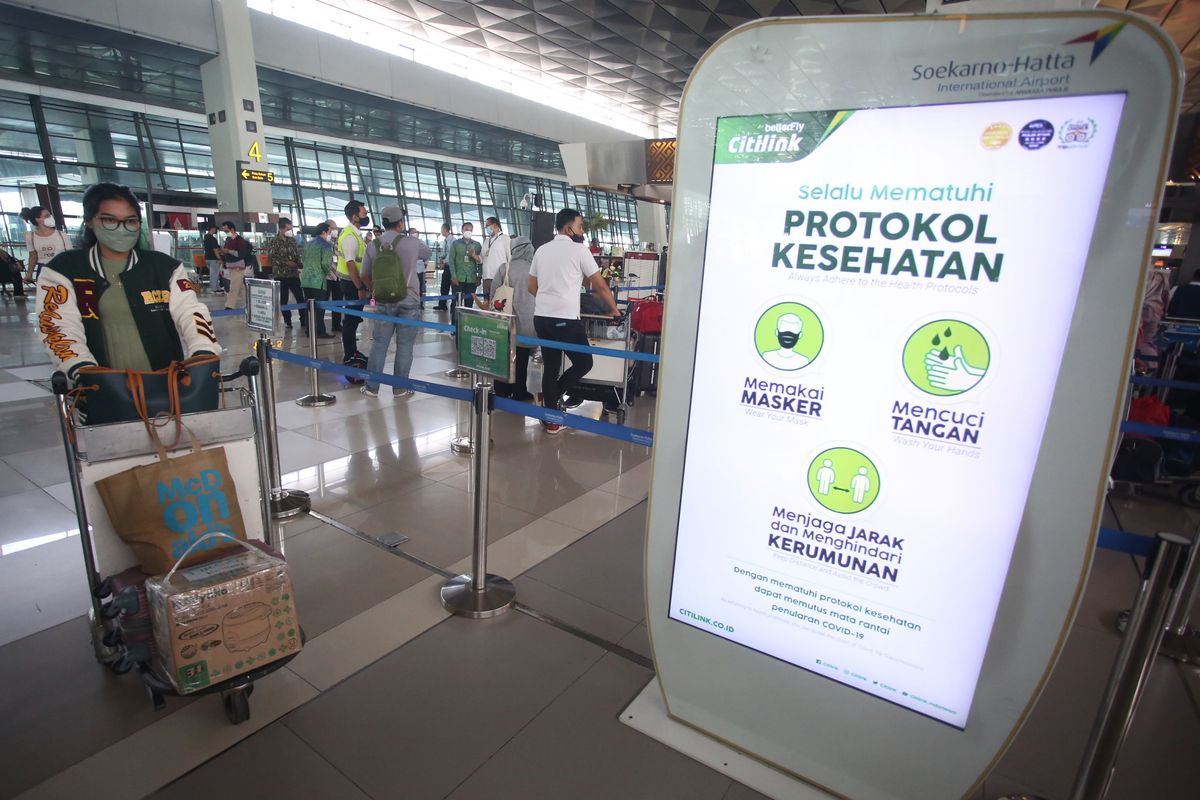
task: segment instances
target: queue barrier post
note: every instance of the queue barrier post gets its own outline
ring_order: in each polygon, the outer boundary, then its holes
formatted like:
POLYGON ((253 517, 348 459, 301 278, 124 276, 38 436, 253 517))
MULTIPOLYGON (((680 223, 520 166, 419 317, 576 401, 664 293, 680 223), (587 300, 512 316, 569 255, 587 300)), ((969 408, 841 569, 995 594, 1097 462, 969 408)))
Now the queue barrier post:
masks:
POLYGON ((304 491, 283 489, 279 459, 273 369, 269 340, 261 335, 254 344, 255 354, 260 363, 259 379, 252 384, 255 390, 256 422, 261 422, 260 472, 262 471, 264 456, 269 489, 264 496, 269 504, 272 519, 283 519, 305 513, 311 509, 311 498, 304 491))
MULTIPOLYGON (((456 326, 454 331, 451 335, 457 343, 457 302, 462 299, 462 295, 458 292, 452 291, 453 297, 451 311, 451 322, 456 326)), ((444 371, 444 377, 455 380, 466 380, 471 374, 467 371, 457 366, 444 371)), ((472 451, 468 450, 455 450, 452 442, 452 450, 457 453, 468 453, 472 451)), ((458 435, 454 441, 458 441, 467 438, 462 435, 460 430, 458 435)), ((469 438, 467 442, 469 445, 469 438)))
POLYGON ((455 437, 451 439, 450 446, 451 451, 458 455, 471 455, 475 450, 471 434, 473 414, 471 409, 465 404, 460 402, 457 407, 457 413, 455 437))
MULTIPOLYGON (((314 366, 310 371, 311 380, 310 393, 295 400, 298 405, 309 408, 327 406, 336 403, 336 396, 329 393, 321 393, 319 385, 319 370, 314 366)), ((314 360, 318 359, 316 315, 318 311, 315 299, 309 298, 307 302, 309 350, 310 357, 314 360)), ((323 309, 319 312, 324 314, 323 309)))
POLYGON ((441 604, 453 614, 475 619, 492 617, 504 612, 515 603, 515 587, 509 580, 486 572, 490 457, 490 429, 494 398, 491 379, 479 375, 475 380, 473 406, 474 437, 476 444, 472 462, 473 512, 474 541, 471 573, 457 576, 446 581, 440 591, 441 604))
POLYGON ((1135 604, 1070 795, 1070 800, 1104 800, 1113 779, 1119 755, 1132 723, 1149 675, 1164 637, 1169 611, 1180 588, 1177 582, 1183 557, 1193 543, 1186 538, 1175 534, 1159 532, 1152 566, 1142 584, 1135 604))
POLYGON ((1190 614, 1200 597, 1200 540, 1193 541, 1180 581, 1167 614, 1166 638, 1163 645, 1163 655, 1184 663, 1200 660, 1200 630, 1190 625, 1190 614))

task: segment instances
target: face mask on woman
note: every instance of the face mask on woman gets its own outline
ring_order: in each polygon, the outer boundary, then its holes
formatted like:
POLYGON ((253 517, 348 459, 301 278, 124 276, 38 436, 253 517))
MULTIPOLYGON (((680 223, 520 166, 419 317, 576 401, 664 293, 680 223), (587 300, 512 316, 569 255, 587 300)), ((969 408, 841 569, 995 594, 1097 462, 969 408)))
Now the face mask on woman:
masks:
POLYGON ((38 225, 43 228, 49 229, 54 227, 54 223, 53 218, 50 214, 46 214, 45 216, 38 220, 38 225))
POLYGON ((127 253, 135 247, 140 237, 140 230, 136 229, 131 232, 122 225, 115 230, 111 230, 98 223, 93 225, 92 229, 99 243, 111 251, 118 253, 127 253))

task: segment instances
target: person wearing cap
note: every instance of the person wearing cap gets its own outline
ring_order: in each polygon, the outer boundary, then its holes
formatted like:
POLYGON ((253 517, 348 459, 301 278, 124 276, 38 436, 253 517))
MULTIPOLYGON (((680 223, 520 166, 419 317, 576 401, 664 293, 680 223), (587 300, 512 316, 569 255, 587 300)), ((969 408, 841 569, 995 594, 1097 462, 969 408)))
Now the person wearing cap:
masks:
MULTIPOLYGON (((368 245, 358 274, 368 287, 372 286, 372 270, 381 245, 390 247, 399 259, 407 288, 403 299, 396 302, 381 302, 376 300, 375 313, 383 316, 417 320, 420 316, 420 286, 418 262, 432 258, 432 250, 415 236, 404 236, 404 211, 399 206, 391 205, 381 209, 383 232, 368 245)), ((413 348, 420 329, 415 326, 374 319, 372 323, 372 343, 368 359, 367 370, 378 373, 382 371, 393 337, 396 341, 393 374, 397 377, 408 379, 413 359, 413 348)), ((380 385, 368 378, 360 391, 366 396, 377 397, 380 385)), ((393 397, 397 399, 413 396, 413 390, 393 388, 393 397)))
POLYGON ((808 365, 810 359, 794 350, 799 342, 803 332, 802 321, 799 316, 793 313, 786 313, 779 317, 776 326, 776 339, 779 344, 779 349, 763 351, 762 356, 769 365, 778 369, 788 371, 796 370, 808 365))

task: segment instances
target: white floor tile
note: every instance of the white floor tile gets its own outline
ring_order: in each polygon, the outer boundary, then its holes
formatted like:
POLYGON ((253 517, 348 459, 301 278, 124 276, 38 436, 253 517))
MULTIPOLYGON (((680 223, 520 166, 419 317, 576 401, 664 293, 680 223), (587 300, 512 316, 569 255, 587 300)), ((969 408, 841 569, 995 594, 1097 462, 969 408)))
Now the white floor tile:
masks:
POLYGON ((77 528, 76 516, 61 504, 41 489, 0 497, 0 519, 5 523, 0 528, 0 555, 15 552, 27 543, 51 535, 65 533, 77 528))
POLYGON ((24 367, 10 368, 4 370, 9 374, 24 381, 41 380, 49 380, 54 369, 50 363, 24 367))
MULTIPOLYGON (((4 602, 0 603, 0 646, 7 644, 87 613, 90 601, 79 535, 64 535, 62 538, 0 558, 0 585, 3 589, 4 602)), ((88 646, 85 640, 80 646, 88 646)))
POLYGON ((348 457, 348 451, 330 444, 316 440, 292 431, 281 431, 278 435, 281 473, 293 472, 333 460, 348 457))
POLYGON ((597 489, 589 492, 547 515, 548 519, 576 528, 586 533, 592 531, 637 504, 638 501, 633 498, 616 495, 597 489))
POLYGON ((49 391, 27 381, 25 382, 0 384, 0 403, 43 398, 49 400, 54 396, 49 391))

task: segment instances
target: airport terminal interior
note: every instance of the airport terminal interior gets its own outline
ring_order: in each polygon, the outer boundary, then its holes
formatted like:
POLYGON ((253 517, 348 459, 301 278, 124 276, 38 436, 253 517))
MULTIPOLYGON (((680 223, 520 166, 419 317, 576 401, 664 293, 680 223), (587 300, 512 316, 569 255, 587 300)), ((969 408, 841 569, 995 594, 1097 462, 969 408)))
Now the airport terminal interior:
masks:
MULTIPOLYGON (((40 289, 18 277, 0 299, 0 798, 590 799, 717 800, 838 797, 765 765, 735 741, 678 747, 640 727, 630 703, 660 686, 650 628, 647 612, 647 534, 656 452, 663 426, 689 411, 660 401, 659 327, 641 327, 637 315, 701 276, 699 265, 675 256, 671 183, 684 86, 706 52, 734 28, 761 18, 925 14, 925 0, 96 0, 0 1, 0 250, 25 263, 33 227, 21 212, 40 207, 75 248, 85 228, 84 191, 101 182, 128 186, 140 203, 142 247, 169 254, 188 274, 165 294, 194 292, 211 314, 226 418, 194 425, 227 447, 244 518, 285 559, 291 590, 273 600, 302 626, 303 649, 280 662, 273 647, 247 682, 192 694, 118 658, 120 637, 101 643, 92 589, 73 476, 108 477, 79 465, 94 456, 64 431, 40 289), (645 356, 613 361, 619 379, 583 378, 561 410, 501 403, 492 414, 485 448, 479 438, 442 275, 467 224, 481 243, 492 217, 508 237, 548 242, 559 209, 579 210, 594 261, 627 317, 596 325, 591 343, 645 356), (354 200, 371 216, 364 235, 399 206, 405 228, 427 247, 409 380, 365 393, 330 306, 327 338, 310 337, 297 308, 262 333, 210 276, 204 241, 207 226, 233 222, 261 256, 286 219, 304 251, 331 220, 344 233, 354 200), (452 612, 439 599, 446 580, 473 572, 480 513, 486 516, 487 572, 512 581, 516 603, 482 619, 452 612), (272 520, 270 500, 306 492, 312 509, 272 520), (271 348, 270 379, 235 373, 271 348), (489 452, 487 494, 477 503, 476 461, 489 452), (296 402, 312 393, 332 396, 324 406, 296 402)), ((1149 563, 1145 554, 1097 547, 1055 665, 1023 723, 964 798, 1069 798, 1149 563)), ((1200 797, 1200 647, 1189 657, 1154 657, 1107 796, 1111 800, 1169 800, 1200 797)), ((1199 208, 1200 1, 1103 0, 1099 8, 1131 12, 1161 28, 1182 54, 1186 80, 1153 243, 1154 265, 1174 287, 1200 280, 1200 247, 1188 242, 1199 208)), ((1192 457, 1167 452, 1188 474, 1110 482, 1099 526, 1146 539, 1163 530, 1194 539, 1200 520, 1192 457)), ((94 530, 98 577, 109 577, 120 544, 94 486, 82 493, 94 530)), ((787 686, 756 686, 729 672, 712 675, 764 717, 787 686)), ((790 745, 800 751, 832 732, 797 724, 790 745)), ((127 466, 157 461, 139 423, 124 428, 143 450, 127 466)), ((546 348, 531 357, 526 391, 541 393, 546 348)), ((358 326, 356 350, 370 348, 381 302, 358 326)), ((728 277, 729 295, 754 292, 755 278, 728 277)), ((786 314, 767 334, 792 347, 786 314)), ((1149 395, 1186 408, 1186 389, 1149 395)), ((728 452, 728 472, 740 471, 744 454, 728 452)), ((1026 659, 1019 646, 990 662, 1026 659)), ((376 371, 390 375, 396 342, 376 371)), ((131 442, 96 436, 116 453, 131 442)), ((725 645, 787 667, 755 650, 725 645)))

